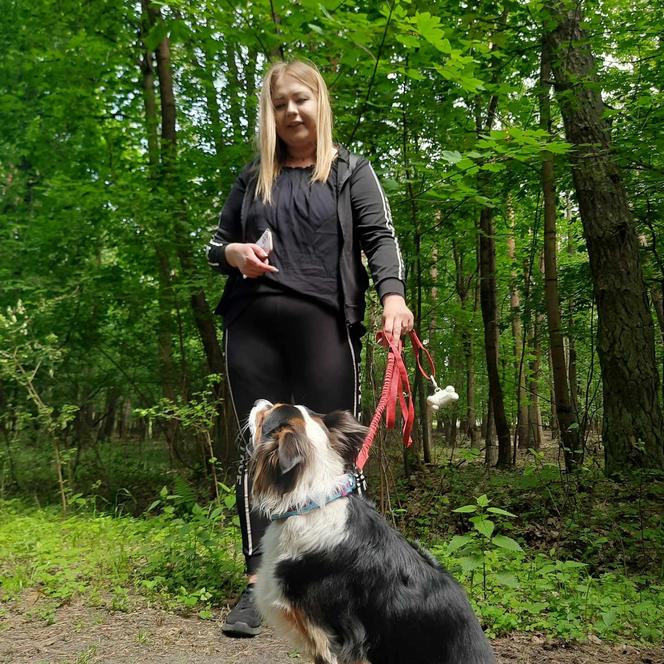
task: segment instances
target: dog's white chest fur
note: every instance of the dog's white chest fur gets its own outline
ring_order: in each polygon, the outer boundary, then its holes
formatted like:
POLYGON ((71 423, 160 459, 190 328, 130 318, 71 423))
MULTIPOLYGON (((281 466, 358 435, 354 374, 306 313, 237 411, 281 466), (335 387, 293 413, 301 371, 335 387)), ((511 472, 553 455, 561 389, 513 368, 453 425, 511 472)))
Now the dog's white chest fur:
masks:
POLYGON ((289 518, 282 522, 273 522, 267 529, 262 542, 263 552, 261 565, 255 589, 259 608, 266 616, 270 609, 271 604, 282 607, 284 602, 275 572, 279 562, 290 559, 297 559, 308 553, 318 550, 329 550, 342 543, 347 536, 346 522, 347 518, 347 500, 342 499, 328 505, 321 509, 299 516, 289 518))
POLYGON ((311 652, 311 639, 316 636, 318 655, 321 650, 326 651, 330 662, 335 661, 327 643, 329 636, 311 625, 306 625, 307 637, 292 626, 297 620, 294 610, 285 596, 276 570, 280 562, 299 559, 304 555, 320 550, 325 551, 341 544, 347 536, 346 528, 348 500, 342 499, 329 504, 323 508, 300 516, 291 517, 282 522, 273 522, 267 529, 262 541, 263 553, 255 587, 255 595, 257 606, 267 622, 290 636, 296 646, 304 652, 311 652))

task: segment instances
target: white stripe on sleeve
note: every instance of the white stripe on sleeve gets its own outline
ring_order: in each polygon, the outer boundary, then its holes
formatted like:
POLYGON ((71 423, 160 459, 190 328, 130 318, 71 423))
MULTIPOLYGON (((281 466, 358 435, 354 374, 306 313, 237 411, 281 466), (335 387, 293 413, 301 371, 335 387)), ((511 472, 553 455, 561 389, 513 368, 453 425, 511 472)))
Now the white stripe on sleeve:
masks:
POLYGON ((377 176, 371 164, 369 162, 369 167, 381 197, 385 217, 386 225, 390 232, 394 242, 399 267, 398 278, 403 281, 404 266, 398 241, 393 225, 391 211, 388 201, 384 193, 377 176))

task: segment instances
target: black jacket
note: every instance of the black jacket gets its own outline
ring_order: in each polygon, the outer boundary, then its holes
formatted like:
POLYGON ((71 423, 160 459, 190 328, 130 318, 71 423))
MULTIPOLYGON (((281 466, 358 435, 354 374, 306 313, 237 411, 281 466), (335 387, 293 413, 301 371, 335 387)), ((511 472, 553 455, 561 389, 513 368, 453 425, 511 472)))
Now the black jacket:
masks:
MULTIPOLYGON (((352 327, 362 323, 365 310, 365 295, 368 285, 368 276, 362 263, 361 250, 366 254, 375 287, 380 298, 390 293, 405 295, 405 281, 404 266, 394 229, 388 202, 370 163, 365 159, 356 155, 351 155, 345 147, 339 146, 339 154, 333 167, 337 169, 337 211, 341 236, 341 251, 339 265, 345 321, 352 327)), ((242 210, 240 216, 221 213, 219 225, 206 250, 208 261, 211 267, 230 277, 215 313, 222 313, 224 299, 241 276, 238 270, 227 263, 225 256, 225 245, 234 242, 244 242, 247 212, 255 193, 257 181, 257 169, 255 163, 245 167, 234 186, 243 192, 242 210)))

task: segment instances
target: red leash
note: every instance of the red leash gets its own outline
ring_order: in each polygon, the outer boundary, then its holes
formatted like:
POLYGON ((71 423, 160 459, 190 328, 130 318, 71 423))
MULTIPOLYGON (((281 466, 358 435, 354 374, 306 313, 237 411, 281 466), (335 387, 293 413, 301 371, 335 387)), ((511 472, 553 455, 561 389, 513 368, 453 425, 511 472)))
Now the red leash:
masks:
MULTIPOLYGON (((380 331, 377 336, 378 343, 388 348, 388 355, 384 381, 380 399, 370 425, 356 463, 357 469, 362 470, 368 458, 370 449, 376 436, 382 415, 385 413, 386 429, 393 429, 396 421, 396 408, 398 403, 400 407, 403 420, 402 438, 405 446, 409 447, 412 443, 411 433, 414 422, 414 412, 413 397, 406 367, 402 356, 403 346, 401 339, 393 340, 387 337, 380 331)), ((424 377, 429 380, 435 378, 435 368, 431 356, 413 330, 409 333, 415 354, 418 368, 424 377), (426 355, 430 368, 430 373, 425 372, 420 361, 420 350, 426 355)))

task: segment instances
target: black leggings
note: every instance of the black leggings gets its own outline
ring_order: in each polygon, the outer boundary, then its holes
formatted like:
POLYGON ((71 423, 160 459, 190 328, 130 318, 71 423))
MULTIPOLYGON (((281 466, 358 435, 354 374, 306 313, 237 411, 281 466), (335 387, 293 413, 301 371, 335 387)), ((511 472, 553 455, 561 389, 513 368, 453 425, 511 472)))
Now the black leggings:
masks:
POLYGON ((257 296, 225 331, 226 373, 234 409, 240 428, 243 432, 240 467, 236 489, 244 552, 248 574, 254 574, 260 561, 260 541, 269 522, 250 508, 251 483, 248 474, 248 433, 245 422, 256 399, 304 405, 316 412, 326 413, 339 409, 350 410, 357 418, 359 414, 360 382, 360 341, 346 326, 341 315, 311 300, 288 294, 267 294, 257 296))

